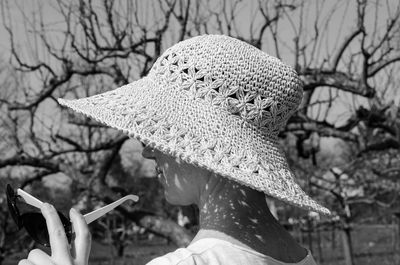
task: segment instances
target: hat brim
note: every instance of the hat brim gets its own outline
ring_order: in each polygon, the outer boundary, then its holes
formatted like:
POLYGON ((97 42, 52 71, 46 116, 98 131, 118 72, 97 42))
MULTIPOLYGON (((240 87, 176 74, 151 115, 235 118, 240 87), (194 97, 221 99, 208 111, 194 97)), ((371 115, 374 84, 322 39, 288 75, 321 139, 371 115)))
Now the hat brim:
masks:
POLYGON ((178 157, 187 162, 202 167, 247 186, 298 207, 327 215, 331 212, 309 197, 295 181, 295 176, 289 168, 285 157, 279 146, 277 139, 265 136, 260 130, 246 123, 238 117, 220 109, 209 102, 191 96, 188 91, 183 91, 155 81, 153 77, 145 77, 137 81, 111 91, 89 97, 73 100, 58 99, 59 103, 109 126, 122 131, 146 144, 148 144, 164 153, 178 157))

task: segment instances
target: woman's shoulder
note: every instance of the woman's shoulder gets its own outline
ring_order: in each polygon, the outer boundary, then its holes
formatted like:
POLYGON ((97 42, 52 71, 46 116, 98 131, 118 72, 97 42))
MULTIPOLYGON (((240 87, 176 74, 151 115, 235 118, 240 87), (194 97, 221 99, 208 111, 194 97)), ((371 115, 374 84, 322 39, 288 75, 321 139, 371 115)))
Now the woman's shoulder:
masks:
POLYGON ((223 264, 238 265, 243 264, 266 265, 283 265, 287 264, 296 265, 316 265, 316 264, 310 252, 301 262, 295 263, 287 263, 281 262, 265 255, 247 248, 242 247, 220 239, 210 238, 205 238, 197 241, 185 248, 181 248, 153 260, 146 265, 161 265, 159 264, 167 265, 190 265, 223 264))

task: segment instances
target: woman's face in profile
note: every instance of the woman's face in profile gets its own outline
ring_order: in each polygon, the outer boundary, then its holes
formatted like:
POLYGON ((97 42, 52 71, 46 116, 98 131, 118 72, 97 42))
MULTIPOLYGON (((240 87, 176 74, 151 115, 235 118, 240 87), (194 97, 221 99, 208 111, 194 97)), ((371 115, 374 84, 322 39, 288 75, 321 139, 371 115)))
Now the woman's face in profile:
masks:
POLYGON ((167 155, 155 149, 149 147, 145 147, 142 152, 143 157, 156 160, 157 166, 158 179, 164 188, 164 194, 167 201, 172 204, 177 205, 184 205, 197 204, 199 200, 201 191, 206 184, 207 171, 183 161, 179 158, 167 155))

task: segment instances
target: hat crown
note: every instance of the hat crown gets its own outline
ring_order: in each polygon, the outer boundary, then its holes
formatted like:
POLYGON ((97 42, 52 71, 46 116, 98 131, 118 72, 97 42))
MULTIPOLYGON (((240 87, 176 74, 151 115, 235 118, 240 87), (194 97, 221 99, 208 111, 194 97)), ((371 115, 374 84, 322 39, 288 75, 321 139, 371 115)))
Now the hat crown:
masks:
POLYGON ((302 88, 301 81, 293 68, 283 63, 278 59, 256 48, 245 42, 227 36, 217 35, 203 35, 180 42, 166 50, 157 60, 150 72, 158 80, 187 92, 191 99, 202 99, 206 102, 237 116, 249 123, 258 127, 265 133, 269 135, 276 135, 285 125, 288 119, 298 107, 302 99, 302 88))

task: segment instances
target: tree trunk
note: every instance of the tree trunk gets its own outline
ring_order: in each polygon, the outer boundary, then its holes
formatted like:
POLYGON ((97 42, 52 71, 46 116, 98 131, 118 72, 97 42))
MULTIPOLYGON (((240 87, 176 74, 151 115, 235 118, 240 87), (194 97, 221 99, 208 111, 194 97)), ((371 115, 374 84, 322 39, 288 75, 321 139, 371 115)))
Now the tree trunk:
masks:
POLYGON ((333 224, 331 227, 331 244, 332 250, 335 250, 336 248, 336 235, 335 230, 336 232, 336 228, 333 224))
POLYGON ((398 223, 397 238, 397 249, 398 249, 396 257, 397 259, 397 264, 400 265, 400 218, 398 218, 398 223))
POLYGON ((321 232, 320 227, 317 227, 316 231, 317 233, 317 242, 318 256, 318 260, 319 264, 322 264, 324 260, 323 257, 322 245, 321 236, 321 232))
POLYGON ((396 231, 396 227, 395 230, 395 245, 394 249, 395 253, 395 264, 400 265, 400 212, 398 212, 394 214, 397 218, 397 225, 398 223, 397 230, 397 234, 396 231))
POLYGON ((308 243, 309 245, 308 246, 310 251, 313 252, 313 248, 312 231, 313 231, 312 222, 310 218, 311 217, 307 217, 307 229, 308 243))
POLYGON ((345 225, 342 229, 341 234, 342 234, 342 238, 343 248, 345 259, 345 264, 348 265, 354 265, 353 252, 351 238, 350 227, 347 226, 349 225, 345 225))

